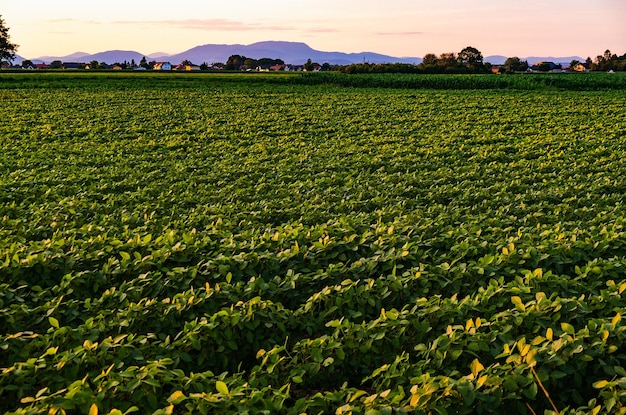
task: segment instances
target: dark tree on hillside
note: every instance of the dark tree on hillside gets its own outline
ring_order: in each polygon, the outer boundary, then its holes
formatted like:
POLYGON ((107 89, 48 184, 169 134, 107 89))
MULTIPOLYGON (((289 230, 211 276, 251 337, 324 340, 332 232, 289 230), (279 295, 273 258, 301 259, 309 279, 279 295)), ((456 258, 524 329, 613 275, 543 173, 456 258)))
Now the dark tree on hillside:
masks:
POLYGON ((0 64, 5 62, 10 64, 15 58, 15 53, 19 45, 10 42, 9 28, 5 24, 4 20, 0 14, 0 64))

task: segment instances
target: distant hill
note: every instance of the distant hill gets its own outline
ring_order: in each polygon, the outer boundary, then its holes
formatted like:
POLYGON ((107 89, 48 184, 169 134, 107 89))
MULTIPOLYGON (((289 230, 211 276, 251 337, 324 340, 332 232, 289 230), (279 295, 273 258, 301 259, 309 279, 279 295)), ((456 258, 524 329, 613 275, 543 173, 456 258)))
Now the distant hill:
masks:
POLYGON ((397 57, 369 52, 354 53, 328 52, 316 50, 304 43, 298 42, 272 41, 267 41, 244 45, 227 45, 209 44, 195 47, 179 54, 163 57, 171 62, 178 62, 187 59, 195 63, 203 63, 226 62, 229 56, 237 54, 256 59, 264 58, 281 59, 288 64, 303 64, 309 59, 315 62, 343 65, 366 62, 373 63, 420 63, 423 59, 416 57, 397 57))
POLYGON ((31 59, 32 62, 37 63, 49 63, 56 60, 59 60, 63 62, 70 62, 85 61, 86 56, 87 57, 91 55, 85 52, 76 52, 69 55, 59 57, 53 56, 45 56, 39 57, 35 59, 31 59))
MULTIPOLYGON (((265 41, 248 45, 236 44, 209 44, 198 46, 177 54, 156 53, 146 54, 133 51, 116 50, 101 52, 95 54, 77 53, 71 55, 58 57, 47 56, 30 59, 35 63, 50 62, 54 60, 60 60, 64 62, 73 61, 89 62, 95 60, 111 64, 117 62, 129 62, 134 59, 138 63, 144 55, 148 60, 161 61, 168 61, 174 64, 187 60, 197 64, 221 62, 225 63, 231 55, 241 55, 255 59, 265 58, 282 59, 285 63, 299 65, 303 64, 309 59, 315 62, 343 65, 366 62, 373 63, 405 63, 418 64, 423 60, 418 57, 396 57, 370 52, 351 53, 335 52, 328 52, 316 50, 301 42, 271 41, 265 41)), ((22 62, 23 58, 14 60, 17 63, 22 62)))

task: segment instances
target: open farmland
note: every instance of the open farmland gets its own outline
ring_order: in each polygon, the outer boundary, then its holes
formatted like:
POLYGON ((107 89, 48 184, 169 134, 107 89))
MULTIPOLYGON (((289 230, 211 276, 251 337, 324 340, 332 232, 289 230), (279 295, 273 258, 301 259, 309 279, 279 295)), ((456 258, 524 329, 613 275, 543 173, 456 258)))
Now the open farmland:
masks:
POLYGON ((626 413, 626 164, 626 77, 618 74, 568 77, 386 77, 111 74, 11 74, 0 76, 0 412, 24 414, 77 413, 353 413, 539 413, 552 409, 571 413, 626 413), (486 88, 470 90, 475 79, 486 88))

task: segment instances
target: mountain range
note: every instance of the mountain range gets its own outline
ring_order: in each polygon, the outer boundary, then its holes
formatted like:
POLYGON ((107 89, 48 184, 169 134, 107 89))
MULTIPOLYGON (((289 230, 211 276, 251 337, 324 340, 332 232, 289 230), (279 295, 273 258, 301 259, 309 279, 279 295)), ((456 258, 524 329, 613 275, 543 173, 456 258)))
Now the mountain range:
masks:
MULTIPOLYGON (((315 62, 322 63, 327 62, 332 65, 344 65, 367 62, 372 63, 401 63, 418 64, 422 62, 422 57, 397 57, 371 52, 350 53, 321 51, 313 49, 305 43, 299 42, 277 41, 264 41, 247 45, 237 44, 208 44, 197 46, 177 54, 156 53, 144 54, 136 51, 118 50, 112 50, 91 54, 83 52, 78 52, 65 56, 43 56, 29 59, 34 63, 49 63, 56 60, 64 62, 90 62, 94 60, 110 64, 134 61, 138 64, 144 56, 149 61, 168 61, 173 64, 177 64, 185 60, 198 64, 205 62, 209 64, 217 62, 225 63, 231 55, 241 55, 255 59, 265 58, 282 59, 285 63, 299 65, 303 64, 309 59, 315 62)), ((585 60, 577 56, 565 57, 521 57, 522 60, 526 60, 531 64, 541 61, 549 61, 568 65, 574 58, 581 61, 585 60)), ((501 55, 486 56, 483 61, 495 64, 503 64, 507 57, 501 55)), ((15 63, 21 63, 25 58, 16 55, 15 63)))

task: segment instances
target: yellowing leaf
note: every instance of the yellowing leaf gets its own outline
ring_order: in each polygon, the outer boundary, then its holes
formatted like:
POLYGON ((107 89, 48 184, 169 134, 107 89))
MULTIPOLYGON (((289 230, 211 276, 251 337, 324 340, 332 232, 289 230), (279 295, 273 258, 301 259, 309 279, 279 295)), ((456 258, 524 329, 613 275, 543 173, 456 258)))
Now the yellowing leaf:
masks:
POLYGON ((608 330, 602 330, 601 333, 602 337, 602 341, 606 341, 608 338, 610 334, 608 330))
POLYGON ((57 319, 53 317, 49 317, 48 320, 51 326, 55 328, 59 328, 59 323, 57 319))
POLYGON ((352 396, 349 401, 351 403, 353 402, 360 397, 367 394, 368 393, 362 390, 357 390, 352 396))
POLYGON ((607 386, 610 383, 606 380, 601 380, 593 383, 593 388, 597 389, 601 389, 607 386))
POLYGON ((389 320, 393 321, 397 320, 399 316, 399 312, 397 310, 393 309, 392 309, 388 311, 387 310, 386 315, 389 320))
POLYGON ((617 324, 621 321, 621 315, 622 314, 618 313, 612 318, 612 327, 615 328, 617 324))
POLYGON ((525 356, 530 351, 531 345, 529 344, 525 344, 519 351, 521 356, 525 356))
POLYGON ((480 388, 483 384, 487 381, 488 377, 487 375, 483 375, 477 380, 476 385, 476 389, 480 388))
POLYGON ((474 377, 476 377, 480 371, 481 371, 485 368, 484 367, 480 362, 478 359, 474 359, 470 365, 470 368, 474 377))
POLYGON ((98 415, 98 406, 94 403, 93 403, 90 408, 88 414, 89 415, 98 415))
POLYGON ((526 311, 525 310, 525 307, 520 297, 518 296, 512 296, 511 299, 512 303, 514 304, 516 309, 522 312, 526 311))
POLYGON ((575 329, 574 328, 571 324, 563 322, 562 324, 561 322, 561 329, 566 333, 572 335, 575 333, 575 329))
POLYGON ((526 355, 524 361, 531 367, 535 366, 537 363, 536 359, 537 349, 531 349, 526 355))
POLYGON ((553 337, 553 332, 552 328, 548 328, 546 331, 546 338, 551 341, 552 341, 553 337))
POLYGON ((216 384, 216 388, 218 392, 224 395, 229 395, 229 390, 226 384, 222 381, 217 381, 216 384))
POLYGON ((173 393, 172 393, 168 399, 167 400, 170 404, 175 405, 179 404, 180 403, 186 399, 185 394, 181 391, 177 391, 173 393))

